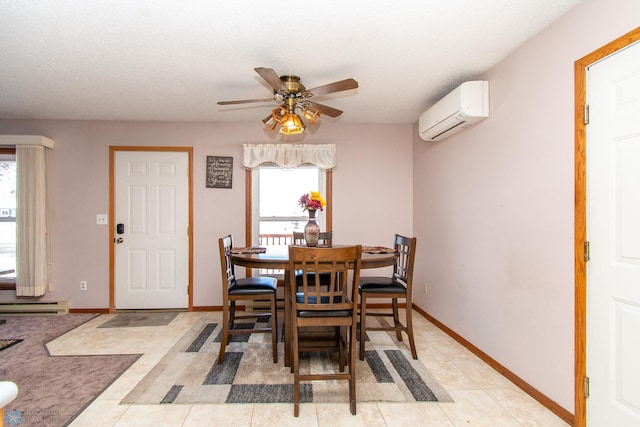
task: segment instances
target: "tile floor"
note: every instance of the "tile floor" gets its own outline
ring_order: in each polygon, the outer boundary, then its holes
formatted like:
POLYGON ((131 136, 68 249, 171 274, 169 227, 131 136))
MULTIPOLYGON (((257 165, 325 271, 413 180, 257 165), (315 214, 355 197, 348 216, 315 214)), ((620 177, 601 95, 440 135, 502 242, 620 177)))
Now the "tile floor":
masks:
POLYGON ((167 326, 124 328, 96 328, 114 315, 102 315, 48 344, 49 352, 54 355, 139 353, 144 355, 94 401, 87 409, 74 420, 71 426, 113 427, 148 426, 235 426, 369 426, 492 426, 563 426, 567 424, 417 313, 414 319, 418 356, 452 397, 454 403, 358 403, 356 416, 351 415, 347 404, 302 404, 300 417, 294 418, 292 404, 265 404, 121 405, 120 402, 128 393, 199 319, 206 317, 208 321, 220 322, 221 312, 181 313, 167 326))

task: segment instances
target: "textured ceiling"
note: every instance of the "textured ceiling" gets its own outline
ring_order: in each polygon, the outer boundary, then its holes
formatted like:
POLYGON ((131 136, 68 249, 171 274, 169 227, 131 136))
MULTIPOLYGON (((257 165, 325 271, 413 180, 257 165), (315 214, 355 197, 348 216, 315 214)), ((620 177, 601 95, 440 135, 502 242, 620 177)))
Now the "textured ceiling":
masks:
POLYGON ((216 101, 272 97, 271 88, 252 70, 256 67, 271 67, 279 74, 297 74, 308 89, 347 78, 355 78, 360 88, 312 99, 345 112, 340 118, 323 120, 366 123, 412 123, 429 106, 463 81, 474 79, 573 7, 581 0, 404 0, 387 1, 325 0, 314 2, 271 2, 252 0, 215 1, 211 0, 0 0, 0 118, 183 121, 260 121, 276 106, 272 103, 219 106, 216 101))

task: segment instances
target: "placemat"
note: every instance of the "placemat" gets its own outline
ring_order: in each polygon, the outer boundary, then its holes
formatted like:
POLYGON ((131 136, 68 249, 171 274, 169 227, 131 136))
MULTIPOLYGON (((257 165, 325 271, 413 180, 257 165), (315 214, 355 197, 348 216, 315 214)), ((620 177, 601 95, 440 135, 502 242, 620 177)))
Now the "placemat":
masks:
POLYGON ((243 247, 241 248, 234 248, 230 249, 230 253, 237 254, 254 254, 265 253, 267 249, 264 247, 243 247))
POLYGON ((376 253, 380 254, 385 253, 394 253, 395 249, 394 248, 390 248, 379 246, 363 246, 362 248, 362 252, 376 254, 376 253))

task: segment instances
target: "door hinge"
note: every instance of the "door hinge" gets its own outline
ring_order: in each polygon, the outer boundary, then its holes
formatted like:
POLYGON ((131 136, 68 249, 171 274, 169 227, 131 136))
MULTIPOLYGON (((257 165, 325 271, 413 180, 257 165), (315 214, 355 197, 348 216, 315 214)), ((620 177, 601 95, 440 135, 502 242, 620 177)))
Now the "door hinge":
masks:
POLYGON ((585 104, 583 108, 583 121, 584 125, 588 125, 589 123, 589 105, 587 104, 585 104))
POLYGON ((583 253, 584 261, 587 262, 590 260, 590 243, 589 241, 585 241, 583 247, 583 253))
POLYGON ((583 382, 583 391, 585 399, 589 397, 589 377, 585 376, 583 382))

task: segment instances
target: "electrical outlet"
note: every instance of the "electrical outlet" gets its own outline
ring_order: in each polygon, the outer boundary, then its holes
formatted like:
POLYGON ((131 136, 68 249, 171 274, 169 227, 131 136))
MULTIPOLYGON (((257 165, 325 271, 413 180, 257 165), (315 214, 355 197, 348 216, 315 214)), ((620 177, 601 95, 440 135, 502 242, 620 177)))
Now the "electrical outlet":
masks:
POLYGON ((96 224, 101 225, 107 225, 108 223, 108 215, 102 214, 98 214, 96 218, 96 224))
POLYGON ((87 289, 87 281, 80 281, 80 290, 82 291, 86 291, 87 289))
POLYGON ((428 288, 427 284, 425 281, 424 286, 424 292, 426 295, 428 288))

